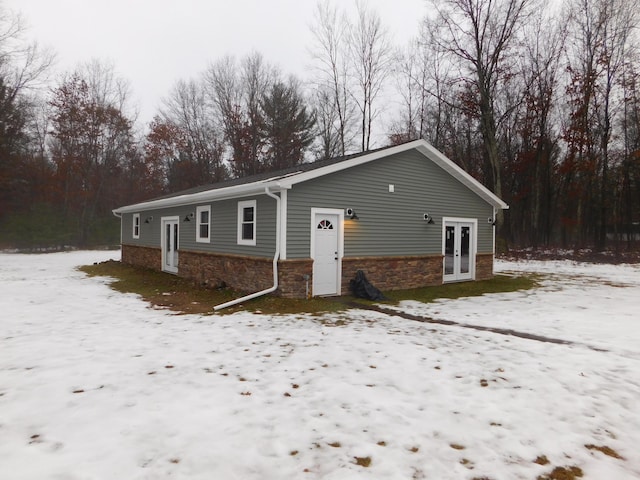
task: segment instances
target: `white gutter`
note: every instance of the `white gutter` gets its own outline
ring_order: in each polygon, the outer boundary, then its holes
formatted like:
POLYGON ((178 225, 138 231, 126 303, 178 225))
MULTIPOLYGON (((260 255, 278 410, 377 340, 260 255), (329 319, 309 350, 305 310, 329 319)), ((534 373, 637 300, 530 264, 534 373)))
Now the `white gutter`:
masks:
POLYGON ((258 297, 275 291, 278 287, 278 270, 277 265, 280 254, 280 225, 281 221, 280 208, 280 199, 281 198, 269 191, 269 185, 265 189, 265 194, 275 199, 276 201, 276 247, 273 260, 273 286, 261 291, 250 294, 224 303, 214 306, 214 312, 258 297))

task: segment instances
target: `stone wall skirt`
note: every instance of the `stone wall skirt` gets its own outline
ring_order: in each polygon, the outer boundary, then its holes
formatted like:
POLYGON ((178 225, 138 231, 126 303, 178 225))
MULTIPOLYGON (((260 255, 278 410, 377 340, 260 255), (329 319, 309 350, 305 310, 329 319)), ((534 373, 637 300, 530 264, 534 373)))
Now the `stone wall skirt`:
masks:
MULTIPOLYGON (((178 275, 203 285, 214 288, 225 285, 241 292, 251 293, 269 288, 273 283, 272 259, 259 257, 180 250, 179 257, 178 275)), ((354 278, 357 270, 363 270, 369 281, 378 288, 384 291, 424 287, 442 284, 442 254, 422 256, 369 257, 343 258, 341 287, 343 296, 350 294, 349 281, 354 278)), ((276 294, 288 298, 304 298, 313 294, 312 289, 313 259, 294 259, 278 261, 279 285, 276 294)), ((123 244, 122 249, 122 262, 161 271, 161 249, 123 244)), ((476 279, 481 280, 493 277, 493 254, 476 254, 476 279)))
POLYGON ((342 294, 350 294, 349 281, 355 277, 357 270, 363 270, 368 280, 379 289, 384 291, 415 288, 438 285, 442 284, 442 255, 429 255, 427 256, 370 257, 343 258, 342 269, 342 294))

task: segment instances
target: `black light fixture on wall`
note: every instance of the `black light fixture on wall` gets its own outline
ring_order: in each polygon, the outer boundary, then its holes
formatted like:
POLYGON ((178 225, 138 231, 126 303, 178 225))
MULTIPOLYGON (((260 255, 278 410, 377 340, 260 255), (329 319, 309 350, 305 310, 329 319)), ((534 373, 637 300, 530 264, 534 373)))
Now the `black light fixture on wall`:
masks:
POLYGON ((153 220, 153 216, 150 216, 145 219, 144 223, 147 224, 151 223, 153 220))
POLYGON ((192 212, 188 214, 187 214, 184 219, 183 221, 186 222, 190 222, 194 217, 194 213, 192 212))
POLYGON ((434 224, 434 220, 433 219, 428 213, 424 213, 423 216, 424 222, 425 220, 427 224, 434 224))
POLYGON ((347 208, 346 211, 346 216, 353 220, 358 220, 359 218, 356 213, 354 209, 350 208, 347 208))

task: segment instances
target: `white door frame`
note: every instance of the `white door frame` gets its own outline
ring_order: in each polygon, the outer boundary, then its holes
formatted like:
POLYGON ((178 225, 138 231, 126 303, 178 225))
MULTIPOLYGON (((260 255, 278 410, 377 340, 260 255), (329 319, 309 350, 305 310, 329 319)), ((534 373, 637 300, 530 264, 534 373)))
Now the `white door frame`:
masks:
POLYGON ((178 273, 178 265, 172 266, 167 264, 166 259, 167 248, 166 241, 166 237, 165 232, 167 223, 175 223, 178 227, 178 237, 175 242, 179 250, 179 240, 180 220, 180 216, 169 216, 165 217, 161 217, 161 247, 162 263, 161 261, 162 270, 171 273, 178 273))
POLYGON ((477 218, 443 217, 442 226, 442 249, 443 261, 442 266, 443 278, 443 282, 447 282, 467 280, 475 280, 475 270, 477 247, 477 230, 478 222, 477 218), (456 272, 455 267, 452 275, 445 275, 446 234, 446 227, 452 225, 459 226, 462 224, 467 224, 471 226, 470 236, 471 236, 469 247, 469 270, 468 274, 461 274, 459 264, 456 272))
POLYGON ((311 208, 310 231, 310 258, 315 260, 316 248, 315 242, 316 228, 317 223, 316 218, 319 215, 338 215, 337 234, 337 257, 338 259, 336 281, 336 295, 341 295, 342 264, 342 260, 344 253, 344 231, 343 227, 344 221, 344 209, 318 208, 311 208))

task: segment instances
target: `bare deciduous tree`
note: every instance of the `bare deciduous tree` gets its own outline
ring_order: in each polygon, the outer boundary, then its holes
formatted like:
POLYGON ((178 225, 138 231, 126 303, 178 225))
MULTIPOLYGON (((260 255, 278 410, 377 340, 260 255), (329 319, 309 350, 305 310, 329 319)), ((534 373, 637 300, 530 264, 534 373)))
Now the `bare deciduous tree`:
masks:
MULTIPOLYGON (((335 117, 337 124, 335 129, 339 146, 339 154, 344 155, 350 147, 351 141, 353 137, 352 126, 354 119, 354 108, 349 85, 350 71, 348 45, 348 25, 343 13, 336 8, 332 8, 328 0, 317 3, 315 22, 311 27, 315 41, 311 53, 319 73, 316 84, 326 102, 326 106, 331 106, 335 113, 330 115, 325 115, 325 118, 335 117)), ((324 132, 329 132, 333 129, 327 128, 324 132)), ((335 142, 329 140, 329 144, 335 142)))
POLYGON ((196 176, 190 180, 192 186, 225 180, 227 173, 222 157, 223 151, 222 140, 212 106, 208 102, 202 82, 191 80, 189 81, 178 81, 174 86, 170 95, 164 102, 165 106, 163 112, 165 119, 180 128, 186 138, 186 149, 183 160, 192 162, 196 168, 191 169, 196 176))
POLYGON ((383 27, 379 14, 369 9, 363 1, 359 0, 356 2, 357 12, 357 18, 355 23, 350 26, 349 46, 353 67, 352 72, 357 88, 352 94, 360 114, 361 151, 370 150, 372 124, 378 113, 374 105, 375 101, 382 89, 385 80, 390 74, 392 52, 387 33, 383 27))
POLYGON ((487 165, 490 172, 490 186, 498 196, 502 196, 501 160, 498 143, 498 125, 501 113, 497 108, 498 96, 506 91, 503 87, 514 71, 514 63, 517 58, 514 52, 519 30, 532 14, 535 0, 442 0, 433 2, 437 17, 435 21, 440 27, 436 37, 441 51, 446 52, 452 62, 456 62, 460 68, 460 78, 469 80, 473 97, 469 99, 477 111, 484 145, 487 165), (470 78, 465 72, 471 73, 470 78))

